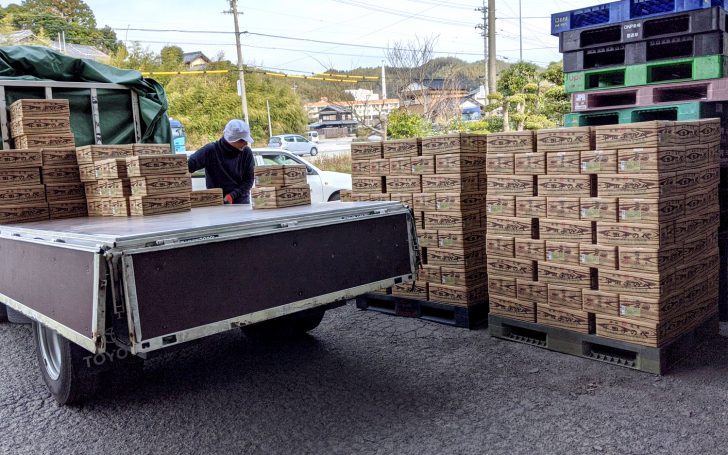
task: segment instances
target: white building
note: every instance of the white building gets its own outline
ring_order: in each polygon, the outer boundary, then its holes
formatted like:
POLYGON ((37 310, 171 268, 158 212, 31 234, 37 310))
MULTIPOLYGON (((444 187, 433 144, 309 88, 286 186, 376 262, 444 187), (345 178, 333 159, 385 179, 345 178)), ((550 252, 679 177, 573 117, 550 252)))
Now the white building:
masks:
POLYGON ((371 90, 365 89, 357 89, 345 90, 345 92, 351 94, 355 101, 376 101, 380 99, 379 95, 375 93, 371 90))

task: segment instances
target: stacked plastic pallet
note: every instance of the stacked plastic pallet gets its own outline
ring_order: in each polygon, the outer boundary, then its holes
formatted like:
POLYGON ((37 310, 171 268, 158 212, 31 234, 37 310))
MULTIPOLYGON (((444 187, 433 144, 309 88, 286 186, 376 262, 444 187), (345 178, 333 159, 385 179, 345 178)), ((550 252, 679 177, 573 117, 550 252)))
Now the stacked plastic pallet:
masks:
POLYGON ((413 210, 424 264, 415 284, 399 285, 390 290, 393 295, 400 297, 467 307, 486 303, 487 289, 485 263, 484 209, 485 195, 485 136, 458 134, 431 138, 386 141, 382 144, 352 144, 353 180, 352 200, 392 200, 404 202, 413 210))
POLYGON ((535 324, 531 328, 547 326, 645 346, 660 347, 717 316, 719 258, 717 244, 719 213, 717 190, 719 179, 718 152, 719 125, 717 120, 686 122, 655 122, 594 128, 596 147, 591 147, 589 127, 537 132, 538 153, 529 153, 526 145, 513 151, 489 155, 487 250, 491 315, 535 324))

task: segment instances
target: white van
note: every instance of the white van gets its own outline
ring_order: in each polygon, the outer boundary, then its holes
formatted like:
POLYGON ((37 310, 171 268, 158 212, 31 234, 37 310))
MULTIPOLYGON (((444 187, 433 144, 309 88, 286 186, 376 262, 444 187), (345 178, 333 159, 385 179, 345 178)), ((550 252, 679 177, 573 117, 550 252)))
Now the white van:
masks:
POLYGON ((317 143, 319 142, 319 133, 315 131, 310 131, 306 133, 306 135, 309 140, 309 141, 317 143))

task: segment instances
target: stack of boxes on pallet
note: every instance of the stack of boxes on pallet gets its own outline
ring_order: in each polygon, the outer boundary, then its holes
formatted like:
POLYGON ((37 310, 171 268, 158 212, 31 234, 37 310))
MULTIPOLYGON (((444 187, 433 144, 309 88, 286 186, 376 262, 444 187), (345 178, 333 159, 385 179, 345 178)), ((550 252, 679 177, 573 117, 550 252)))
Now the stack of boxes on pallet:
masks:
POLYGON ((352 144, 353 194, 349 197, 355 201, 372 201, 389 200, 403 202, 413 210, 424 264, 415 283, 395 286, 390 292, 395 296, 462 306, 471 306, 484 303, 487 299, 484 223, 485 213, 485 136, 456 134, 438 137, 357 144, 352 144))
POLYGON ((660 346, 716 316, 717 312, 718 233, 719 209, 717 198, 719 121, 715 120, 691 122, 648 122, 640 124, 596 127, 593 132, 588 128, 541 131, 536 135, 537 153, 523 151, 489 157, 487 249, 491 314, 648 346, 660 346), (505 172, 512 162, 513 176, 505 172))
POLYGON ((16 149, 0 152, 0 182, 2 197, 0 213, 0 223, 11 223, 86 216, 86 203, 76 161, 73 136, 70 131, 70 112, 67 100, 18 100, 10 106, 10 132, 16 149))
POLYGON ((306 205, 311 205, 310 187, 307 182, 307 169, 305 165, 265 165, 256 167, 254 173, 256 186, 251 190, 251 201, 253 209, 264 209, 281 208, 306 205))
POLYGON ((171 155, 169 145, 137 144, 127 145, 91 145, 77 148, 77 155, 81 177, 84 182, 88 201, 88 208, 90 216, 140 216, 189 211, 191 207, 191 178, 188 173, 186 156, 171 155))

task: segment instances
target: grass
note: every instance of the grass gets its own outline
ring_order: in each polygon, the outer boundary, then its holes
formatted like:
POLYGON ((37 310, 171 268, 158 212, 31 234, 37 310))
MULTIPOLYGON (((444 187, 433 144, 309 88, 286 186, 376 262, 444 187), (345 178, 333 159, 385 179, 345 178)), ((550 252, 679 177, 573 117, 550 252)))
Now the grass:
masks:
POLYGON ((322 170, 347 173, 351 174, 352 170, 351 161, 351 157, 346 154, 333 154, 331 155, 320 155, 309 159, 313 164, 322 170))

